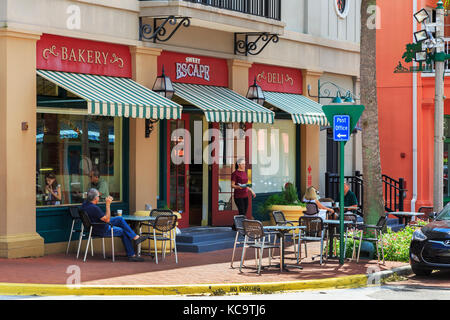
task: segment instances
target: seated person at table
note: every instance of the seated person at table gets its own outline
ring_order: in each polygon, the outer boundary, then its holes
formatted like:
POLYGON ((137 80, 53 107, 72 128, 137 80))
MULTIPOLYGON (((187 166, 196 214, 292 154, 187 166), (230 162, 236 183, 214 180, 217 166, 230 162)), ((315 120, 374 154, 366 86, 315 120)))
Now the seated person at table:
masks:
POLYGON ((129 261, 135 261, 140 262, 145 260, 143 258, 136 256, 133 245, 137 245, 150 237, 146 236, 140 236, 135 233, 121 216, 111 217, 110 205, 113 199, 111 196, 106 197, 106 214, 97 206, 99 199, 99 191, 93 188, 88 191, 86 202, 85 200, 81 208, 87 213, 92 223, 100 223, 105 221, 105 224, 93 226, 93 234, 98 236, 111 235, 111 226, 106 223, 112 223, 114 235, 121 236, 129 261))
MULTIPOLYGON (((355 208, 354 210, 350 209, 347 210, 346 213, 353 213, 358 214, 357 210, 355 209, 358 209, 358 203, 356 195, 350 190, 350 186, 346 181, 344 184, 344 207, 351 208, 355 208)), ((359 216, 357 221, 361 220, 359 216)), ((340 199, 339 195, 337 199, 340 199)))
POLYGON ((303 202, 308 203, 316 203, 317 206, 319 210, 319 213, 315 215, 307 215, 310 216, 318 216, 325 220, 327 219, 327 211, 333 214, 334 210, 326 207, 318 200, 316 190, 314 187, 308 187, 303 198, 303 202))

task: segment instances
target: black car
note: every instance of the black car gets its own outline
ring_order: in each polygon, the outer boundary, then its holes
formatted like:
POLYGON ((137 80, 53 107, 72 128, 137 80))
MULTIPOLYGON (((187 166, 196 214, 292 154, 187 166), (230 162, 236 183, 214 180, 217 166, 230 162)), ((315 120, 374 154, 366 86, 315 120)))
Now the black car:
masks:
POLYGON ((437 214, 433 222, 417 230, 413 234, 410 246, 410 262, 412 270, 416 275, 430 275, 433 270, 437 270, 450 269, 450 202, 437 214))

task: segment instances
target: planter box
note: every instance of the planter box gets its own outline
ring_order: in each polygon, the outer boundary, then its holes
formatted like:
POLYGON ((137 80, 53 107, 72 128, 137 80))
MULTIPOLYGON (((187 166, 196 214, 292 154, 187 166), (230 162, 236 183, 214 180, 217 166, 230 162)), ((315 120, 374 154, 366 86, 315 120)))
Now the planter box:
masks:
MULTIPOLYGON (((288 220, 295 221, 294 225, 298 225, 298 221, 300 216, 302 216, 304 211, 306 211, 306 207, 301 206, 289 205, 274 205, 269 208, 270 211, 282 211, 287 221, 288 220)), ((275 225, 272 214, 270 214, 271 225, 275 225)))

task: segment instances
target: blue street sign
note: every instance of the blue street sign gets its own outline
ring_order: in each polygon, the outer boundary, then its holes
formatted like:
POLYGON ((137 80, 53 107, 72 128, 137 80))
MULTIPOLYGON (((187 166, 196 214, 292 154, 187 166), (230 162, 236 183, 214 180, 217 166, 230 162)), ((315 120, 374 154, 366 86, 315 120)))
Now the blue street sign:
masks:
POLYGON ((334 141, 348 141, 350 137, 350 116, 348 115, 334 115, 333 120, 333 137, 334 141))

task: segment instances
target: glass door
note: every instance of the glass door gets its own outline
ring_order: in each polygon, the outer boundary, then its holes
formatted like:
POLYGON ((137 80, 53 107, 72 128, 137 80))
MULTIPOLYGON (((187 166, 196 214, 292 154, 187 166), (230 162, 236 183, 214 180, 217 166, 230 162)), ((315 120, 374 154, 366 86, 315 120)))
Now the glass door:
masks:
POLYGON ((178 227, 181 228, 189 227, 189 164, 190 154, 189 123, 189 115, 183 114, 182 119, 168 121, 167 132, 167 145, 167 169, 168 167, 167 176, 167 191, 168 207, 172 210, 180 213, 182 217, 178 223, 178 227))
MULTIPOLYGON (((231 175, 234 171, 236 161, 241 158, 246 160, 247 166, 247 174, 251 184, 251 165, 249 159, 249 154, 251 139, 245 135, 245 131, 251 128, 251 124, 244 125, 240 123, 214 123, 213 128, 219 130, 220 134, 217 140, 213 142, 214 153, 212 153, 214 160, 212 171, 212 226, 231 226, 233 223, 233 217, 239 213, 234 201, 233 190, 231 187, 231 175)), ((252 207, 251 202, 251 197, 249 197, 249 205, 246 217, 251 218, 252 207)))

